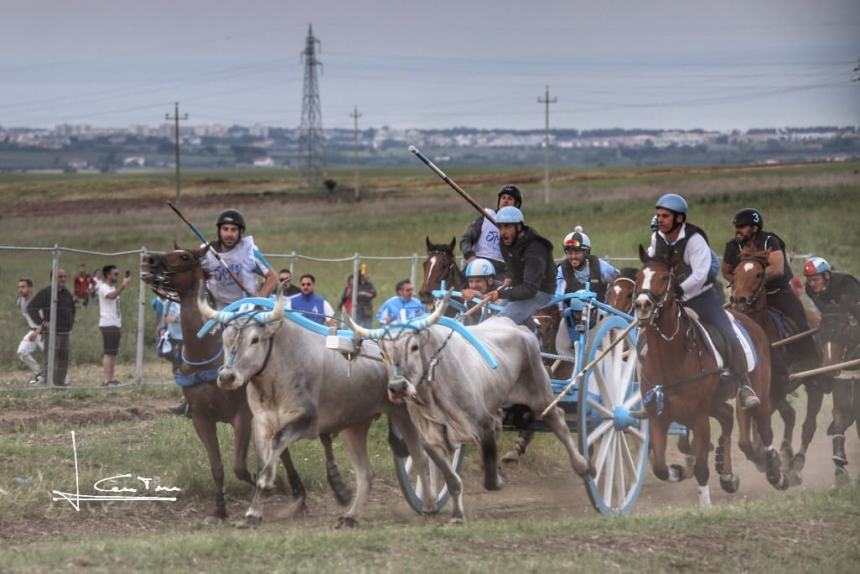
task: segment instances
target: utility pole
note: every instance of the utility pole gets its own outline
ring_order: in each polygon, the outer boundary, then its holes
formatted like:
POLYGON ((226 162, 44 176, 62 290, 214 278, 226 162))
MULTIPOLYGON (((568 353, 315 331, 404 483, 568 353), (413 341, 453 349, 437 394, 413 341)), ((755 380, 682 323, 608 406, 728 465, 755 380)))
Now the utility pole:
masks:
POLYGON ((354 139, 353 162, 353 180, 355 199, 356 201, 360 201, 360 193, 358 175, 358 151, 359 147, 358 140, 358 118, 362 116, 358 111, 357 105, 355 106, 353 112, 349 115, 354 121, 354 139))
POLYGON ((544 202, 547 206, 550 202, 549 169, 549 108, 550 104, 557 103, 557 96, 550 99, 548 86, 546 86, 545 97, 543 98, 538 97, 538 103, 545 104, 545 127, 544 150, 544 202))
MULTIPOLYGON (((175 151, 175 177, 176 195, 174 201, 174 205, 178 206, 180 197, 180 133, 179 124, 180 120, 186 121, 190 118, 187 113, 180 116, 179 111, 179 105, 176 101, 173 116, 168 113, 164 114, 167 121, 174 121, 175 151)), ((180 222, 177 222, 174 234, 174 241, 178 240, 180 222)))
POLYGON ((310 191, 315 192, 321 191, 323 186, 324 157, 324 137, 322 125, 320 97, 317 70, 322 64, 316 55, 321 43, 313 34, 310 24, 304 48, 301 54, 304 66, 304 78, 302 108, 299 142, 303 174, 310 191))

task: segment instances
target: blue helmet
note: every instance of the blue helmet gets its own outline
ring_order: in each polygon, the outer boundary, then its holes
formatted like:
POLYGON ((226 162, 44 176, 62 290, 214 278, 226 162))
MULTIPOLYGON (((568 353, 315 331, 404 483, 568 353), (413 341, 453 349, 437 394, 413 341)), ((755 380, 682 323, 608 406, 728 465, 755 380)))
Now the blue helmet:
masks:
POLYGON ((804 267, 804 276, 809 277, 814 276, 826 272, 832 272, 832 266, 822 257, 813 256, 806 261, 804 267))
POLYGON ((495 218, 497 224, 516 224, 518 223, 523 224, 524 220, 522 212, 518 208, 511 206, 505 206, 498 211, 495 218))
POLYGON ((495 269, 491 262, 482 258, 476 258, 468 264, 465 270, 465 274, 467 278, 472 278, 491 277, 495 276, 495 269))
POLYGON ((672 193, 665 194, 658 199, 655 207, 665 209, 676 213, 687 214, 688 210, 688 205, 686 201, 682 196, 672 193))

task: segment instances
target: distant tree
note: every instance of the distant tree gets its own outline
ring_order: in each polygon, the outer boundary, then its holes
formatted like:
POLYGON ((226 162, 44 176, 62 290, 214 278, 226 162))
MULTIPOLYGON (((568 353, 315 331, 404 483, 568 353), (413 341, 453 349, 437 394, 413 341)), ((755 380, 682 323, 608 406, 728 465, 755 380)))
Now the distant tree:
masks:
POLYGON ((332 179, 325 179, 323 183, 326 189, 329 194, 333 194, 334 191, 337 185, 336 181, 332 179))

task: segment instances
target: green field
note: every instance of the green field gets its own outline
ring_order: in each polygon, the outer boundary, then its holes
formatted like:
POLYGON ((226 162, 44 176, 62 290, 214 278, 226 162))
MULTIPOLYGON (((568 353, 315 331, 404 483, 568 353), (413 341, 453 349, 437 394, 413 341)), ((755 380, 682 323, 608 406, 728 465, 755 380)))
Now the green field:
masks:
MULTIPOLYGON (((311 515, 294 523, 274 512, 257 532, 238 532, 225 525, 201 530, 200 523, 211 507, 212 484, 205 455, 189 420, 162 414, 178 393, 166 364, 151 353, 154 316, 148 311, 144 381, 159 384, 98 390, 101 349, 96 308, 80 309, 72 343, 72 390, 25 390, 27 377, 14 354, 24 326, 13 305, 16 278, 29 274, 39 287, 48 283, 49 252, 0 252, 0 442, 0 572, 265 570, 272 571, 559 571, 633 568, 644 571, 856 571, 860 558, 855 542, 860 534, 860 487, 852 483, 834 490, 828 440, 822 435, 830 419, 827 398, 807 467, 809 489, 777 494, 754 469, 744 467, 742 492, 730 499, 715 491, 716 508, 704 513, 692 507, 694 485, 659 484, 649 475, 636 516, 615 520, 593 517, 581 485, 568 482, 561 446, 541 435, 503 490, 481 499, 478 460, 471 454, 465 463, 467 523, 462 529, 445 526, 447 515, 423 520, 407 510, 397 489, 382 420, 373 426, 369 449, 376 480, 364 527, 354 532, 331 532, 337 512, 325 485, 321 450, 316 442, 303 441, 290 448, 311 494, 311 515), (183 487, 181 501, 168 509, 95 503, 79 514, 49 498, 51 489, 67 489, 74 472, 69 433, 76 431, 82 485, 121 472, 157 475, 159 482, 183 487), (548 483, 565 491, 557 500, 541 486, 548 483)), ((449 173, 484 204, 495 205, 495 189, 510 180, 523 184, 526 222, 557 244, 576 225, 584 225, 599 256, 634 257, 637 245, 647 241, 654 199, 669 190, 689 196, 692 221, 704 227, 718 251, 731 233, 730 217, 740 207, 755 206, 764 212, 766 227, 782 236, 791 252, 822 254, 840 269, 860 274, 860 162, 760 168, 656 170, 566 170, 555 174, 552 205, 544 206, 539 171, 450 168, 449 173)), ((424 168, 363 171, 364 201, 353 203, 347 193, 328 198, 307 197, 294 175, 277 172, 188 173, 181 205, 188 216, 209 234, 218 211, 229 205, 241 209, 264 252, 336 258, 354 255, 397 256, 423 253, 425 235, 439 242, 459 238, 475 213, 424 168)), ((42 176, 0 175, 0 197, 12 207, 2 217, 4 245, 61 246, 100 251, 170 248, 175 232, 184 246, 196 243, 162 203, 175 193, 169 174, 130 176, 42 176)), ((352 264, 299 260, 295 271, 315 273, 321 293, 336 303, 352 264)), ((121 353, 120 380, 132 378, 138 292, 134 287, 121 298, 126 326, 121 353)), ((223 425, 219 430, 225 464, 228 505, 233 518, 242 514, 252 490, 230 474, 231 431, 223 425)), ((367 262, 381 299, 392 295, 394 282, 410 274, 410 260, 367 262)), ((63 252, 62 265, 72 273, 82 261, 90 268, 111 262, 123 269, 137 270, 137 255, 110 258, 63 252)), ((848 437, 853 476, 860 455, 853 430, 848 437)), ((347 458, 336 440, 336 456, 349 477, 347 458)), ((289 257, 271 257, 274 267, 289 266, 289 257)), ((515 436, 505 433, 501 449, 511 446, 515 436)), ((333 175, 349 182, 349 171, 333 175)), ((284 507, 281 497, 270 508, 284 507)))

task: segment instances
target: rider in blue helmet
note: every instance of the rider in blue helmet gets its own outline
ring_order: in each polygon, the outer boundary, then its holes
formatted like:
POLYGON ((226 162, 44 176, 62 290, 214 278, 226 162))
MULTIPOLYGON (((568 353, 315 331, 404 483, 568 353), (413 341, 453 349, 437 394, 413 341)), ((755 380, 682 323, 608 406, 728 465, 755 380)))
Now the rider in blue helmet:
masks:
POLYGON ((653 257, 671 258, 674 263, 676 298, 685 306, 694 310, 703 322, 711 324, 719 329, 731 347, 728 367, 738 384, 738 404, 743 408, 748 409, 759 405, 760 401, 751 387, 744 349, 714 288, 715 278, 711 272, 711 251, 706 234, 701 228, 687 222, 688 205, 684 198, 676 194, 667 194, 660 197, 655 206, 659 229, 653 233, 648 252, 653 257))
MULTIPOLYGON (((481 258, 475 258, 466 266, 465 273, 469 286, 461 290, 462 298, 467 307, 472 307, 476 298, 482 298, 491 291, 501 286, 501 284, 496 282, 495 277, 496 273, 493 264, 488 260, 481 258)), ((489 316, 489 311, 485 305, 479 314, 473 314, 465 319, 464 324, 469 325, 476 324, 489 316)))
POLYGON ((509 275, 510 283, 491 292, 494 299, 501 298, 510 301, 500 315, 508 317, 518 324, 522 324, 536 311, 546 306, 553 297, 555 289, 555 268, 552 256, 552 244, 529 227, 525 225, 522 213, 517 207, 506 206, 497 211, 496 220, 499 231, 502 252, 509 275))

